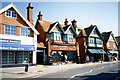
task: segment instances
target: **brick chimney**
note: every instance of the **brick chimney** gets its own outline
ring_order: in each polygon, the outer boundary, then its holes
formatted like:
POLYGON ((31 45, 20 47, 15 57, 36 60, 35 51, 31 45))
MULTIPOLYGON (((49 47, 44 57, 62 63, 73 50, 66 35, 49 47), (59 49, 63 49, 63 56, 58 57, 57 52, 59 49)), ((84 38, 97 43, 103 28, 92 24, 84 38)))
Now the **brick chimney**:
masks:
POLYGON ((27 18, 30 23, 33 24, 33 8, 31 3, 29 3, 27 9, 27 18))
POLYGON ((64 25, 68 25, 68 21, 66 17, 64 24, 64 25))
POLYGON ((77 28, 77 23, 76 25, 77 21, 75 19, 72 21, 72 25, 76 31, 77 28))
POLYGON ((42 15, 43 17, 41 10, 38 15, 38 20, 42 21, 42 15))

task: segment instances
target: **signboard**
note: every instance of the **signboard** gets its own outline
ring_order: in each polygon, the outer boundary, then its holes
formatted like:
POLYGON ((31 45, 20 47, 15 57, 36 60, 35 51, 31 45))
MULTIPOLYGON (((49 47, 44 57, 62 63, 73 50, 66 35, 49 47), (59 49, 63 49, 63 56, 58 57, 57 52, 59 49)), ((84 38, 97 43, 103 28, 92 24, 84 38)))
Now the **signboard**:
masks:
POLYGON ((0 39, 0 43, 10 43, 17 44, 21 44, 21 42, 22 41, 18 40, 6 39, 0 39))
POLYGON ((74 45, 75 46, 68 45, 70 46, 66 45, 68 46, 62 45, 51 45, 50 49, 51 47, 51 50, 62 50, 67 51, 65 50, 72 51, 76 51, 76 46, 74 45))
POLYGON ((8 44, 1 44, 0 46, 0 50, 9 50, 22 51, 31 51, 35 50, 35 47, 34 46, 26 45, 20 45, 8 44))

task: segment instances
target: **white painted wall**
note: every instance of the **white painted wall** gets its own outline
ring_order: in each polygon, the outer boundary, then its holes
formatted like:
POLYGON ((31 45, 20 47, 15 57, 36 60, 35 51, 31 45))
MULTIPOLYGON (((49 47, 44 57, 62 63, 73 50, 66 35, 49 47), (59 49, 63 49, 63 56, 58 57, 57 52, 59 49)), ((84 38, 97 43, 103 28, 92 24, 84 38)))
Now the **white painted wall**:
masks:
POLYGON ((26 45, 34 45, 34 38, 32 37, 19 36, 10 35, 6 35, 0 34, 0 38, 3 39, 7 39, 20 40, 21 42, 21 44, 26 45))
POLYGON ((35 50, 33 52, 33 64, 36 64, 36 61, 37 57, 36 59, 37 55, 36 52, 37 54, 37 36, 34 32, 34 38, 33 43, 34 41, 35 50))

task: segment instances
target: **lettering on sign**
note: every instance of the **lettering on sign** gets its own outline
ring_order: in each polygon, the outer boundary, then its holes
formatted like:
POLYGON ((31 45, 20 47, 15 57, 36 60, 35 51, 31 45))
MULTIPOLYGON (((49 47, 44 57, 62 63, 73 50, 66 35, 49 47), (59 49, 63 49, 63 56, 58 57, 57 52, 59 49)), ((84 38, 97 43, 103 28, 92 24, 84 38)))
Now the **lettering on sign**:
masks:
POLYGON ((21 44, 21 42, 22 41, 18 40, 6 39, 0 39, 0 43, 12 43, 17 44, 21 44))
POLYGON ((67 46, 65 46, 61 45, 63 46, 59 45, 51 45, 51 50, 65 50, 65 51, 67 50, 71 51, 69 50, 75 51, 76 50, 76 46, 69 46, 71 45, 67 46))

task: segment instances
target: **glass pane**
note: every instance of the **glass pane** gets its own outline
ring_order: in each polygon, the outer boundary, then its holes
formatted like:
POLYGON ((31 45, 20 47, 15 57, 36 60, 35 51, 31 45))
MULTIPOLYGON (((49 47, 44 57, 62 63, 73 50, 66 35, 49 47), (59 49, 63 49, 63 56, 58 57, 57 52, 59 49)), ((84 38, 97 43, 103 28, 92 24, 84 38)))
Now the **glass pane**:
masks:
POLYGON ((16 18, 17 16, 16 12, 12 12, 12 17, 16 18))

